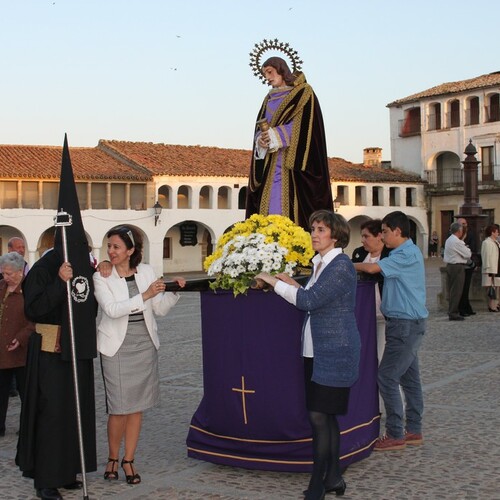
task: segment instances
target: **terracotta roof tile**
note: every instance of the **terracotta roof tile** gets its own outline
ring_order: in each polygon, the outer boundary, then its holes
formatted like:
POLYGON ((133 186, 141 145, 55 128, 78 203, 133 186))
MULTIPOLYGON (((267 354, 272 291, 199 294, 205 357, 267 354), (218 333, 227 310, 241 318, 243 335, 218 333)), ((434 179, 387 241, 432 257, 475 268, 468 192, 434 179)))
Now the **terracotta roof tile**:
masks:
POLYGON ((101 140, 98 147, 107 152, 116 154, 148 169, 154 175, 207 176, 238 177, 248 177, 251 158, 251 150, 227 149, 215 147, 160 144, 137 142, 113 141, 101 140))
POLYGON ((378 166, 370 166, 362 164, 355 164, 340 158, 329 158, 329 167, 330 177, 333 182, 355 182, 378 183, 422 183, 424 182, 420 176, 399 170, 390 168, 385 168, 378 166))
MULTIPOLYGON (((202 177, 248 177, 251 151, 245 150, 198 146, 189 146, 101 140, 96 148, 69 148, 74 172, 76 180, 122 180, 151 181, 153 176, 166 175, 202 177)), ((62 148, 53 146, 32 146, 0 145, 0 177, 6 179, 32 178, 41 179, 59 179, 62 148)), ((328 158, 330 177, 333 182, 420 183, 424 182, 419 176, 398 170, 352 163, 341 158, 328 158)))
MULTIPOLYGON (((175 145, 149 143, 100 140, 99 145, 103 150, 130 160, 148 169, 155 175, 208 176, 239 177, 247 177, 249 172, 251 150, 231 149, 226 149, 215 147, 175 145)), ((375 182, 422 182, 419 176, 395 170, 352 163, 340 158, 329 158, 329 172, 332 180, 375 182)))
MULTIPOLYGON (((14 179, 24 178, 41 179, 59 179, 61 167, 62 147, 54 146, 4 145, 0 145, 0 177, 14 179)), ((140 171, 114 159, 97 148, 70 147, 70 154, 75 180, 121 180, 140 181, 144 182, 152 179, 150 174, 142 170, 140 171)))
POLYGON ((424 98, 432 97, 463 92, 491 87, 500 86, 500 72, 494 72, 470 79, 453 82, 444 83, 423 91, 392 102, 386 106, 390 107, 417 101, 424 98))

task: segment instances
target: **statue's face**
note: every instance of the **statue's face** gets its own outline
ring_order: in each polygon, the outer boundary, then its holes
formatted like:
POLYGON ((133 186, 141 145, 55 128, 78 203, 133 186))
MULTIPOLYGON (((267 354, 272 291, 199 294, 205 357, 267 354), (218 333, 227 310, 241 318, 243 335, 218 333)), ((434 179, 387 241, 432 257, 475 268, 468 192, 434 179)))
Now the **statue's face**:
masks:
POLYGON ((264 76, 272 87, 275 88, 281 87, 285 85, 285 82, 283 78, 277 71, 274 67, 270 66, 268 66, 263 68, 263 74, 264 76))

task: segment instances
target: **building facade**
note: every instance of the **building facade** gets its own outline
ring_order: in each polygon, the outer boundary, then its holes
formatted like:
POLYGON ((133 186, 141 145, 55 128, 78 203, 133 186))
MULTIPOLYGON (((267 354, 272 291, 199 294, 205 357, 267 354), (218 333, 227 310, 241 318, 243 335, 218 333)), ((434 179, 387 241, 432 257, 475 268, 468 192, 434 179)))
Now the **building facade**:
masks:
POLYGON ((426 193, 430 230, 437 230, 442 246, 448 234, 449 225, 460 212, 460 207, 463 203, 463 169, 464 151, 470 139, 478 152, 477 158, 480 162, 478 174, 479 202, 486 217, 485 224, 494 222, 500 208, 500 71, 470 79, 442 84, 393 102, 388 105, 390 112, 391 158, 393 167, 414 173, 427 180, 426 193))
MULTIPOLYGON (((106 233, 113 227, 120 224, 134 225, 144 237, 144 261, 150 263, 158 274, 202 271, 203 261, 225 230, 245 217, 245 203, 251 151, 220 148, 101 140, 95 148, 70 148, 70 152, 84 226, 93 253, 99 261, 106 258, 106 233), (161 213, 157 213, 155 206, 161 205, 161 213)), ((14 236, 25 238, 29 263, 33 264, 46 249, 52 246, 57 205, 62 148, 47 146, 28 146, 0 145, 0 246, 2 253, 7 252, 7 241, 14 236)), ((390 211, 401 210, 409 215, 412 227, 412 236, 425 254, 428 236, 424 187, 425 182, 419 175, 381 166, 372 156, 381 157, 381 148, 366 148, 371 160, 365 164, 354 164, 339 158, 329 158, 329 164, 332 193, 339 211, 350 223, 352 232, 351 243, 345 252, 349 255, 355 247, 360 245, 359 226, 364 220, 382 217, 390 211)))

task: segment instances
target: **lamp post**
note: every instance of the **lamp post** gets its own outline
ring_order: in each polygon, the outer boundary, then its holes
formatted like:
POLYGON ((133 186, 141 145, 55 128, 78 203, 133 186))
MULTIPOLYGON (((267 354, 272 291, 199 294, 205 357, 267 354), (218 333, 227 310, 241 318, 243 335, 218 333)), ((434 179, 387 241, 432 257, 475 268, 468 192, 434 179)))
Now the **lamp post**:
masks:
POLYGON ((340 200, 338 200, 338 197, 336 197, 333 202, 334 208, 334 212, 338 212, 339 208, 340 208, 341 204, 340 200))
POLYGON ((160 216, 162 211, 162 207, 158 200, 156 202, 153 207, 154 211, 154 216, 155 226, 157 226, 158 222, 160 216))

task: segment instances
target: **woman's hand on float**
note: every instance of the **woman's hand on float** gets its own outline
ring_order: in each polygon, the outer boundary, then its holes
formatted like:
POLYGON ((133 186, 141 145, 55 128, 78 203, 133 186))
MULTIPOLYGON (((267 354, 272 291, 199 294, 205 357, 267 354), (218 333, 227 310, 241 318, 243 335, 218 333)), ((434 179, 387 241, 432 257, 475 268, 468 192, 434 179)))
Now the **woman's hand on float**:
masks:
POLYGON ((186 280, 184 277, 180 277, 181 276, 177 277, 173 277, 173 281, 177 283, 181 288, 184 288, 186 284, 186 280))
POLYGON ((145 301, 149 299, 154 297, 160 293, 164 292, 166 287, 165 283, 164 283, 163 279, 160 279, 156 280, 152 283, 150 285, 146 291, 142 293, 143 300, 145 301))

